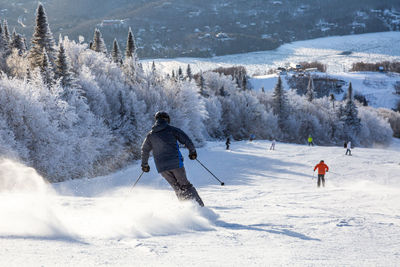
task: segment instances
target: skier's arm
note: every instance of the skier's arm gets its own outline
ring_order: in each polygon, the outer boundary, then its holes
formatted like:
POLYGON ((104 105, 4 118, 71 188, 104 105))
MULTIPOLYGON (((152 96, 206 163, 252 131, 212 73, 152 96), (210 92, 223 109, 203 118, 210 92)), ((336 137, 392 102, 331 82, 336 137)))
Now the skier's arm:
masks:
POLYGON ((329 167, 326 165, 325 164, 326 168, 327 173, 329 171, 329 167))
POLYGON ((148 161, 150 153, 150 152, 152 149, 151 141, 150 140, 149 136, 148 134, 142 145, 141 150, 141 154, 142 166, 147 165, 148 165, 148 161))
POLYGON ((188 150, 192 153, 196 152, 195 146, 194 145, 190 138, 181 130, 177 128, 174 127, 174 135, 179 142, 185 145, 188 150))

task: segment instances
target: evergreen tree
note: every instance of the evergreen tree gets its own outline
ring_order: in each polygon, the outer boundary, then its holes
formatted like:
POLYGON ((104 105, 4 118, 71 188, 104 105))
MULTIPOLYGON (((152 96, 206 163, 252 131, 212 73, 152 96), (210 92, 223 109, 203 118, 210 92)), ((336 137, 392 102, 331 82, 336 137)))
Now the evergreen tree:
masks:
POLYGON ((2 26, 0 21, 0 53, 4 51, 6 46, 5 43, 5 39, 3 37, 3 31, 2 26))
POLYGON ((93 43, 91 48, 93 51, 100 52, 105 54, 107 53, 107 49, 101 34, 100 30, 96 28, 94 32, 93 43))
POLYGON ((152 68, 151 69, 153 74, 157 73, 156 72, 156 68, 154 60, 152 63, 152 68))
POLYGON ((55 79, 60 79, 61 85, 64 87, 72 87, 74 81, 67 58, 63 44, 60 41, 57 57, 55 64, 55 79))
POLYGON ((10 34, 9 32, 7 20, 4 20, 3 25, 4 30, 3 33, 4 31, 4 36, 7 42, 10 43, 10 34))
POLYGON ((242 82, 242 90, 247 90, 247 79, 246 75, 243 75, 242 82))
POLYGON ((342 111, 342 117, 341 119, 344 123, 344 132, 346 136, 345 137, 349 139, 347 140, 352 140, 352 138, 355 142, 354 137, 360 132, 361 126, 360 120, 358 117, 358 110, 356 105, 355 104, 353 98, 352 85, 350 82, 347 94, 346 102, 343 110, 342 111))
POLYGON ((129 28, 127 41, 125 53, 125 57, 128 58, 135 58, 136 56, 136 46, 132 32, 131 28, 129 28))
POLYGON ((193 76, 190 64, 188 64, 186 71, 187 77, 189 80, 190 82, 192 80, 193 76))
POLYGON ((200 73, 199 80, 200 94, 205 97, 206 96, 205 87, 205 80, 203 74, 204 73, 200 73))
POLYGON ((112 51, 111 57, 112 55, 112 61, 117 64, 121 64, 122 62, 121 55, 118 43, 116 39, 114 39, 112 51))
POLYGON ((183 71, 181 67, 179 67, 178 72, 178 78, 179 80, 183 80, 183 71))
POLYGON ((25 78, 28 83, 32 80, 32 75, 30 69, 31 68, 27 68, 26 70, 26 74, 25 78))
POLYGON ((278 81, 274 89, 273 96, 273 105, 272 103, 273 112, 278 118, 278 124, 281 129, 285 128, 284 127, 285 122, 288 117, 288 104, 287 97, 282 85, 281 77, 279 75, 278 80, 278 81))
POLYGON ((39 67, 40 67, 40 73, 41 73, 44 84, 49 88, 53 85, 54 80, 54 76, 50 62, 47 52, 45 48, 43 48, 42 59, 42 61, 39 67))
POLYGON ((25 52, 25 47, 22 36, 16 32, 14 28, 12 35, 11 43, 11 47, 18 50, 20 55, 24 52, 25 52))
MULTIPOLYGON (((4 29, 3 31, 3 27, 0 22, 0 53, 4 53, 6 55, 8 54, 10 50, 9 43, 9 39, 6 34, 5 31, 4 29)), ((4 22, 6 22, 5 20, 4 22)))
POLYGON ((41 65, 43 61, 43 49, 45 49, 51 64, 53 64, 56 56, 55 42, 47 21, 47 17, 43 7, 41 3, 39 3, 36 14, 36 24, 33 36, 31 42, 31 48, 28 57, 30 61, 31 67, 33 68, 37 67, 41 65))
POLYGON ((307 88, 306 97, 309 102, 312 102, 314 99, 315 95, 314 90, 314 86, 313 79, 310 74, 309 79, 308 86, 307 88))
POLYGON ((330 100, 332 104, 332 108, 335 109, 335 98, 334 94, 330 94, 329 99, 330 100))

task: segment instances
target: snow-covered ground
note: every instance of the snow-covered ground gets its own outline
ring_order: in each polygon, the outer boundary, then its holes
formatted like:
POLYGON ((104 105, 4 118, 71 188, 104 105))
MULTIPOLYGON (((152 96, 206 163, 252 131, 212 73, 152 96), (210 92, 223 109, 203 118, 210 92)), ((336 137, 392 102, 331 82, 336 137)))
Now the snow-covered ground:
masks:
MULTIPOLYGON (((197 188, 207 207, 199 208, 191 203, 180 203, 165 181, 157 174, 151 159, 151 172, 144 175, 135 188, 130 187, 140 173, 140 167, 135 165, 110 176, 87 180, 75 180, 53 185, 45 184, 33 170, 7 160, 0 161, 0 266, 97 266, 102 265, 125 266, 319 266, 397 266, 400 261, 400 140, 394 140, 390 148, 355 148, 352 156, 345 156, 343 147, 309 147, 302 145, 277 143, 275 152, 268 150, 270 141, 232 142, 231 151, 226 151, 223 142, 212 142, 198 151, 199 159, 225 182, 227 186, 222 187, 195 161, 185 160, 189 178, 197 188), (330 168, 326 188, 317 188, 312 169, 323 158, 330 168)), ((188 151, 183 151, 186 159, 188 151)))
MULTIPOLYGON (((336 99, 340 100, 347 91, 348 85, 351 81, 355 94, 360 94, 365 96, 368 102, 368 105, 375 107, 383 107, 391 109, 396 107, 397 104, 400 99, 400 95, 396 95, 394 85, 396 82, 400 82, 400 74, 394 73, 364 72, 344 72, 340 73, 334 73, 328 74, 329 77, 344 81, 348 84, 343 87, 343 94, 336 94, 336 99)), ((261 90, 262 87, 266 92, 274 89, 278 79, 278 74, 269 74, 267 75, 255 76, 250 79, 250 83, 254 90, 261 90)), ((290 74, 286 75, 281 75, 284 89, 291 89, 287 83, 286 79, 290 74)), ((327 75, 324 73, 314 73, 317 75, 323 77, 327 75)))
POLYGON ((231 55, 208 58, 185 58, 163 59, 154 59, 142 60, 144 66, 151 68, 152 61, 155 61, 157 69, 163 72, 169 73, 181 67, 185 70, 187 64, 191 64, 193 72, 203 71, 220 67, 226 67, 234 65, 240 65, 245 66, 250 75, 264 75, 271 68, 283 67, 305 61, 309 62, 314 61, 319 61, 327 65, 328 72, 343 72, 349 70, 353 63, 361 61, 368 62, 374 62, 400 60, 400 46, 396 44, 400 43, 400 32, 381 32, 364 34, 329 37, 303 41, 299 41, 283 45, 275 50, 231 55))

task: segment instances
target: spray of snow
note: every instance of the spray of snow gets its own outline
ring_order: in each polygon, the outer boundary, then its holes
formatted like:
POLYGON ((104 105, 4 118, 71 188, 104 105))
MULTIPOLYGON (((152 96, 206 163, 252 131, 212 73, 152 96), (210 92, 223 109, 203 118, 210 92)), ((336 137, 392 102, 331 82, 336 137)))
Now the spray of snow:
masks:
POLYGON ((169 191, 145 189, 135 190, 135 194, 128 194, 126 188, 104 193, 100 196, 90 197, 64 196, 56 193, 35 170, 10 160, 0 160, 0 237, 42 238, 79 240, 113 238, 139 238, 160 235, 173 235, 187 232, 211 230, 217 215, 207 208, 198 208, 197 204, 190 202, 177 202, 176 197, 169 191))

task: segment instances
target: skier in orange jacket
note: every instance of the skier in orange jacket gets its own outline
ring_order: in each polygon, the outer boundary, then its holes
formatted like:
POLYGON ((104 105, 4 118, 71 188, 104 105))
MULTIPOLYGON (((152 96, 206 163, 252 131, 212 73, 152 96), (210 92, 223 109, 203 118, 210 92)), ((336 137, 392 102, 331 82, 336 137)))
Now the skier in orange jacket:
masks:
POLYGON ((321 160, 320 163, 315 166, 314 171, 314 173, 317 168, 318 170, 318 180, 317 184, 319 188, 322 180, 322 182, 323 188, 325 185, 325 178, 324 180, 325 173, 329 171, 329 167, 324 163, 324 160, 321 160))

